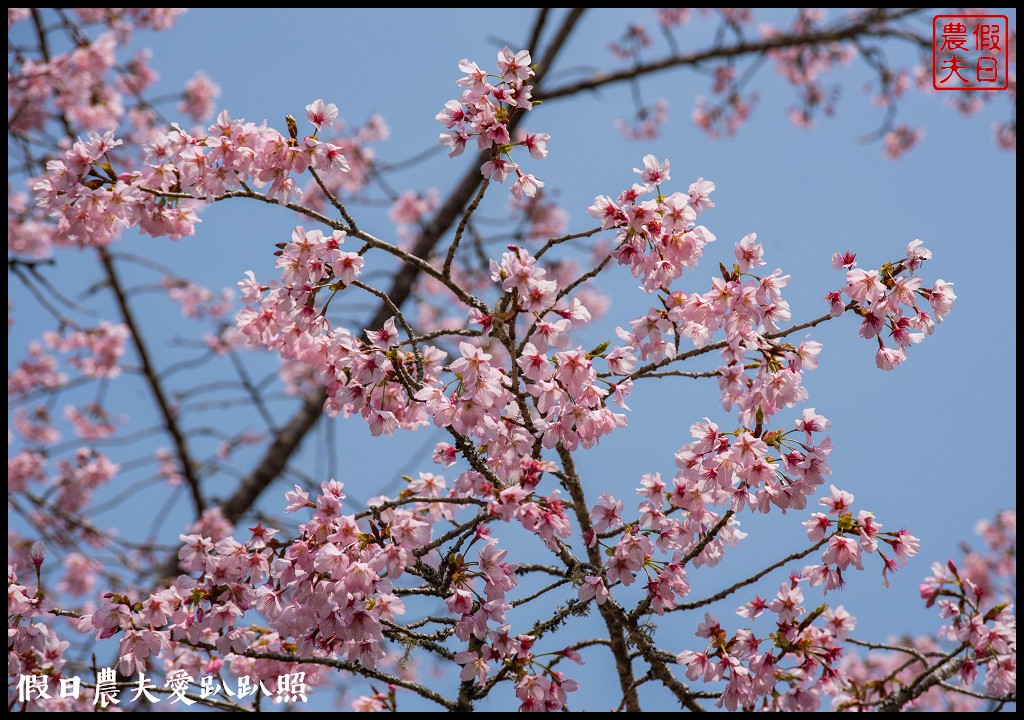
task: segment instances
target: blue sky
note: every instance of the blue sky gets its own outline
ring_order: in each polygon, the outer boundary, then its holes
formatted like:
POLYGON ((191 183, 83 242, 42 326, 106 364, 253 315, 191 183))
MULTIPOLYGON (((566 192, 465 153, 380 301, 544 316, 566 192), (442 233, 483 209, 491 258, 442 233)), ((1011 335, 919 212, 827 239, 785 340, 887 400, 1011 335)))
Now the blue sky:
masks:
MULTIPOLYGON (((926 632, 938 626, 937 617, 916 600, 916 587, 932 562, 952 556, 978 520, 1015 504, 1015 155, 995 148, 991 125, 1009 112, 1002 101, 967 119, 945 106, 948 97, 911 92, 899 106, 899 121, 926 128, 923 141, 898 162, 883 159, 880 146, 859 141, 878 127, 883 112, 866 101, 864 67, 857 64, 834 75, 843 85, 836 116, 807 131, 789 124, 786 109, 794 100, 792 90, 766 65, 754 85, 761 96, 752 118, 734 139, 711 141, 689 121, 695 95, 708 93, 709 79, 691 72, 670 72, 645 81, 645 98, 665 96, 671 116, 657 140, 627 143, 612 122, 632 111, 626 85, 538 108, 525 124, 552 136, 549 158, 528 167, 562 198, 572 231, 590 228, 586 208, 597 194, 615 195, 633 181, 632 169, 647 152, 672 161, 672 188, 683 190, 700 175, 716 182, 715 207, 703 219, 719 239, 682 287, 702 293, 720 260, 731 263, 733 241, 757 231, 769 264, 794 276, 785 294, 799 322, 825 312, 823 296, 843 283, 829 262, 833 251, 854 250, 863 267, 901 258, 909 241, 920 237, 934 254, 922 277, 952 281, 959 299, 950 317, 891 374, 875 369, 872 344, 859 338, 854 317, 826 323, 811 334, 825 345, 819 370, 806 376, 811 406, 833 421, 832 482, 856 494, 856 507, 874 510, 885 529, 908 528, 923 541, 921 555, 883 592, 878 564, 850 577, 850 587, 835 599, 860 619, 857 636, 877 640, 905 631, 926 632)), ((456 96, 457 62, 465 56, 488 68, 501 44, 521 45, 533 18, 529 9, 492 10, 191 10, 170 33, 144 35, 162 77, 155 94, 172 91, 197 70, 205 70, 223 89, 218 104, 234 116, 281 125, 285 113, 302 117, 304 105, 319 97, 336 104, 351 124, 379 112, 391 128, 391 140, 377 148, 382 159, 399 160, 433 146, 441 128, 432 118, 446 100, 456 96)), ((636 385, 627 427, 578 460, 590 499, 607 489, 635 505, 632 489, 645 472, 673 473, 673 453, 688 440, 687 427, 707 415, 725 425, 736 422, 720 409, 714 383, 677 378, 636 385)), ((262 279, 274 277, 272 245, 287 239, 295 219, 274 208, 237 203, 208 208, 196 236, 177 242, 127 236, 118 248, 165 262, 193 280, 215 288, 231 286, 250 268, 262 279)), ((433 469, 421 448, 438 440, 427 433, 370 443, 365 423, 324 422, 296 462, 309 476, 325 480, 330 470, 319 452, 329 432, 338 450, 337 475, 358 498, 373 496, 403 473, 433 469)), ((716 569, 691 574, 698 598, 804 545, 804 512, 743 521, 750 540, 716 569)), ((651 10, 616 10, 588 13, 556 71, 615 65, 606 48, 631 20, 655 23, 651 10)), ((196 350, 165 348, 166 341, 196 335, 200 325, 180 319, 158 296, 142 295, 139 312, 164 367, 196 350)), ((614 304, 589 337, 600 341, 648 307, 649 298, 621 268, 604 287, 614 304)), ((398 190, 438 188, 444 194, 470 160, 441 156, 389 179, 398 190)), ((610 700, 601 689, 613 671, 597 650, 576 676, 586 684, 569 707, 603 709, 610 700)), ((45 321, 14 283, 8 293, 15 306, 9 366, 45 321)), ((145 424, 144 389, 130 380, 110 388, 110 405, 145 424)), ((148 518, 132 509, 159 500, 150 493, 108 517, 129 536, 144 531, 148 518)), ((361 208, 359 223, 385 239, 396 236, 382 209, 361 208)), ((691 646, 693 624, 683 620, 659 636, 672 652, 691 646)), ((238 410, 219 413, 215 422, 258 429, 259 419, 238 410)), ((747 596, 713 608, 732 629, 741 626, 733 611, 747 596)), ((260 504, 270 515, 280 515, 284 486, 277 486, 260 504)), ((186 512, 183 501, 168 519, 162 537, 170 542, 186 512)), ((85 287, 92 271, 77 269, 58 276, 71 287, 85 287)), ((190 379, 204 382, 231 375, 229 366, 190 379)), ((501 189, 488 206, 496 215, 506 204, 501 189)), ((264 373, 275 366, 271 358, 251 358, 264 373)), ((222 476, 223 490, 211 495, 229 495, 235 480, 222 476)), ((242 468, 255 455, 239 453, 242 468)), ((291 413, 282 403, 279 421, 291 413)))

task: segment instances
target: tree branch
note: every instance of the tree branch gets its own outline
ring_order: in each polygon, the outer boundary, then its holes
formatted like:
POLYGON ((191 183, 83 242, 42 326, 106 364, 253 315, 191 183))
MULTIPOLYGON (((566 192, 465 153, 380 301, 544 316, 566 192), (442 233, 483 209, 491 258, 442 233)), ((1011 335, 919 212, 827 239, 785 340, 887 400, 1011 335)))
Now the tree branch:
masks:
POLYGON ((777 49, 824 44, 846 40, 861 36, 887 37, 891 36, 905 38, 905 33, 877 26, 924 11, 922 8, 903 8, 889 12, 885 9, 878 9, 852 21, 844 20, 829 28, 795 35, 782 34, 768 39, 754 42, 744 41, 685 54, 675 54, 659 60, 646 63, 639 63, 630 68, 610 73, 598 73, 585 80, 555 88, 550 91, 535 93, 537 100, 547 101, 610 85, 681 66, 697 66, 708 61, 761 53, 777 49))
POLYGON ((956 658, 967 647, 967 643, 960 646, 927 668, 909 685, 885 699, 878 705, 878 712, 898 712, 908 703, 923 694, 932 687, 945 681, 957 673, 964 662, 966 658, 956 658))
POLYGON ((107 281, 114 295, 124 323, 128 328, 142 367, 142 373, 158 407, 167 433, 171 436, 183 475, 189 487, 197 518, 207 508, 185 439, 165 394, 133 313, 129 306, 122 286, 111 258, 105 249, 100 249, 99 256, 107 277, 107 281))
MULTIPOLYGON (((367 667, 361 664, 334 658, 313 656, 306 657, 285 653, 249 650, 245 650, 233 654, 256 659, 265 659, 302 664, 316 664, 348 671, 352 673, 408 689, 425 698, 452 711, 456 704, 438 693, 414 682, 367 667)), ((210 651, 216 651, 215 645, 203 642, 192 643, 182 638, 181 643, 210 651)))
MULTIPOLYGON (((630 712, 642 712, 625 638, 624 623, 628 619, 610 596, 606 602, 598 606, 609 632, 610 646, 614 658, 626 709, 630 712)), ((574 509, 580 529, 580 533, 584 535, 592 529, 581 481, 571 453, 560 442, 557 449, 565 473, 563 482, 572 497, 574 509)), ((598 544, 587 547, 588 560, 598 572, 603 566, 598 544)))
POLYGON ((806 550, 789 555, 755 574, 713 595, 694 602, 680 604, 670 611, 677 611, 690 610, 705 606, 721 600, 741 589, 756 582, 761 578, 789 562, 805 557, 820 548, 827 542, 828 538, 820 541, 806 550))

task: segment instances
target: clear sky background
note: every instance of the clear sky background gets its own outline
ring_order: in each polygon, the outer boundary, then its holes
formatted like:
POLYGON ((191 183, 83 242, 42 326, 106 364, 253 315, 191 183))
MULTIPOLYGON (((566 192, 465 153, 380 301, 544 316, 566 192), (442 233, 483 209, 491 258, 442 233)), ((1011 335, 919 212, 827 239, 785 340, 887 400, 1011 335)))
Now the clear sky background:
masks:
MULTIPOLYGON (((958 542, 972 538, 975 521, 1015 505, 1016 157, 995 147, 991 124, 1008 118, 1005 101, 968 118, 946 107, 948 97, 911 92, 900 104, 898 121, 926 128, 923 141, 898 162, 883 159, 880 145, 860 142, 880 125, 883 112, 867 103, 865 68, 859 63, 832 76, 843 85, 836 118, 820 120, 814 130, 797 129, 786 118, 795 93, 766 64, 754 84, 761 96, 752 118, 734 139, 711 141, 689 120, 696 95, 709 93, 709 78, 686 71, 664 73, 644 82, 645 98, 665 96, 671 117, 656 141, 625 142, 612 122, 633 112, 627 85, 544 105, 529 116, 527 127, 552 135, 549 158, 523 164, 561 197, 573 232, 593 226, 585 210, 597 194, 616 195, 634 180, 633 168, 647 152, 672 161, 672 189, 684 190, 699 175, 716 182, 715 208, 702 219, 719 239, 679 287, 703 293, 720 260, 731 263, 733 242, 752 231, 765 246, 767 264, 793 275, 785 294, 798 322, 825 312, 824 294, 844 284, 829 262, 833 251, 854 250, 862 267, 875 267, 902 256, 909 241, 920 237, 936 257, 921 271, 926 283, 939 277, 952 282, 959 299, 950 317, 892 373, 875 369, 873 344, 857 337, 858 320, 847 316, 814 329, 811 336, 824 344, 820 370, 806 375, 810 406, 833 421, 832 482, 856 494, 856 507, 873 510, 886 530, 905 526, 921 539, 921 555, 883 591, 878 561, 849 576, 850 586, 830 601, 844 604, 859 620, 856 636, 877 641, 904 631, 925 634, 938 626, 938 617, 915 598, 930 562, 956 555, 958 542)), ((533 15, 528 9, 192 10, 170 32, 140 36, 162 77, 155 94, 171 93, 200 68, 223 88, 218 104, 235 116, 282 126, 285 113, 303 117, 305 105, 318 97, 336 103, 351 124, 380 112, 391 128, 391 140, 377 148, 382 159, 400 160, 435 145, 441 127, 432 117, 457 92, 458 61, 466 56, 489 69, 501 44, 524 44, 533 15)), ((714 382, 676 378, 637 383, 628 426, 578 458, 590 499, 608 489, 635 507, 634 487, 646 471, 673 475, 673 453, 689 440, 687 428, 705 415, 731 428, 736 421, 721 409, 714 382)), ((165 262, 192 280, 216 289, 232 285, 250 268, 263 280, 274 278, 272 244, 287 240, 295 219, 279 209, 238 202, 206 209, 196 236, 178 242, 129 236, 117 248, 165 262)), ((296 464, 318 481, 334 474, 361 500, 396 486, 399 473, 434 469, 423 449, 442 438, 431 431, 371 442, 365 422, 325 422, 305 444, 296 464), (333 469, 322 458, 328 432, 340 458, 333 469)), ((715 569, 692 572, 694 597, 702 597, 805 545, 803 522, 810 511, 742 520, 751 536, 742 549, 715 569)), ((550 81, 575 68, 617 66, 606 48, 632 20, 654 25, 653 10, 615 10, 588 12, 550 81)), ((195 337, 201 326, 181 318, 157 295, 139 295, 139 311, 162 368, 197 351, 166 344, 175 338, 195 337)), ((612 307, 586 338, 599 341, 649 307, 649 299, 622 268, 608 274, 612 307)), ((570 700, 570 708, 604 709, 614 700, 602 687, 616 685, 608 656, 596 649, 573 674, 585 687, 570 700)), ((472 159, 440 156, 389 179, 397 190, 438 188, 443 196, 472 159)), ((14 284, 8 293, 15 306, 8 367, 47 323, 14 284)), ((162 495, 148 492, 103 518, 133 537, 145 532, 162 495)), ((131 427, 148 423, 145 389, 130 379, 110 387, 108 405, 131 416, 131 427)), ((674 652, 696 645, 689 619, 676 617, 659 634, 659 645, 674 652)), ((387 240, 397 236, 384 208, 360 208, 359 224, 387 240)), ((261 426, 249 409, 190 420, 191 425, 261 426)), ((734 611, 753 591, 712 608, 731 630, 742 625, 734 611)), ((183 496, 160 535, 170 543, 188 516, 183 496)), ((279 516, 285 487, 279 484, 259 506, 279 516)), ((70 287, 86 287, 92 270, 57 275, 70 287)), ((117 480, 116 493, 152 471, 151 466, 117 480)), ((236 481, 224 475, 209 494, 228 496, 236 481)), ((203 371, 194 381, 231 376, 227 366, 203 371)), ((489 207, 498 216, 508 197, 498 188, 489 207)), ((277 361, 252 356, 253 367, 268 371, 277 361)), ((493 707, 513 709, 504 690, 493 707)), ((778 426, 788 426, 796 411, 781 414, 778 426)), ((403 692, 400 708, 420 706, 403 692)), ((243 469, 256 456, 239 453, 243 469)), ((290 415, 289 405, 280 404, 280 421, 290 415)), ((583 632, 601 632, 592 618, 583 632)))

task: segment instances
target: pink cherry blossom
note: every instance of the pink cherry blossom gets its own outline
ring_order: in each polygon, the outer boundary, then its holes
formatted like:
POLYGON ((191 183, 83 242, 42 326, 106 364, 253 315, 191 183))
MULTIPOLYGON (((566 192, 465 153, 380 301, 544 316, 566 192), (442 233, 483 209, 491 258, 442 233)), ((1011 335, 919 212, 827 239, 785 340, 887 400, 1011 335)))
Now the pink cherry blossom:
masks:
POLYGON ((599 605, 607 601, 609 597, 609 592, 606 587, 602 578, 598 576, 587 576, 579 590, 578 596, 581 601, 586 601, 592 599, 599 605))
POLYGON ((339 113, 338 107, 334 103, 325 104, 323 100, 319 98, 312 103, 306 106, 306 112, 307 118, 316 128, 319 131, 332 126, 337 118, 339 113))
POLYGON ((654 155, 649 154, 643 157, 643 169, 634 168, 634 172, 640 175, 642 181, 648 190, 652 190, 663 182, 670 180, 670 164, 668 160, 660 162, 656 159, 654 155))

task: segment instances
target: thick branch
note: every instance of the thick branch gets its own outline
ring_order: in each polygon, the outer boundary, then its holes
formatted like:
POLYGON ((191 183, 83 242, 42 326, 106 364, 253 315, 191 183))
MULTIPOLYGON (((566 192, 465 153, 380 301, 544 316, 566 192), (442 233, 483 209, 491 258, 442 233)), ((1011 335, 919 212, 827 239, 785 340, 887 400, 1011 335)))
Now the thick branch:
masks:
POLYGON ((907 704, 924 693, 932 687, 941 683, 953 676, 960 670, 966 658, 957 656, 968 646, 964 644, 929 667, 913 682, 887 698, 878 705, 878 712, 898 712, 907 704))
MULTIPOLYGON (((598 606, 609 632, 610 646, 614 658, 626 709, 630 712, 641 712, 635 681, 626 643, 624 627, 625 615, 610 597, 606 602, 598 606)), ((574 508, 581 534, 585 534, 592 529, 581 481, 575 466, 572 453, 559 444, 558 451, 565 472, 564 483, 572 498, 574 508)), ((595 544, 587 548, 588 558, 596 571, 603 566, 599 546, 595 544)))
MULTIPOLYGON (((641 655, 651 666, 651 674, 663 684, 676 698, 682 706, 693 712, 704 712, 704 708, 699 705, 687 686, 677 679, 667 665, 644 631, 632 624, 631 638, 636 645, 641 655)), ((627 621, 625 614, 621 609, 623 623, 627 621)))

